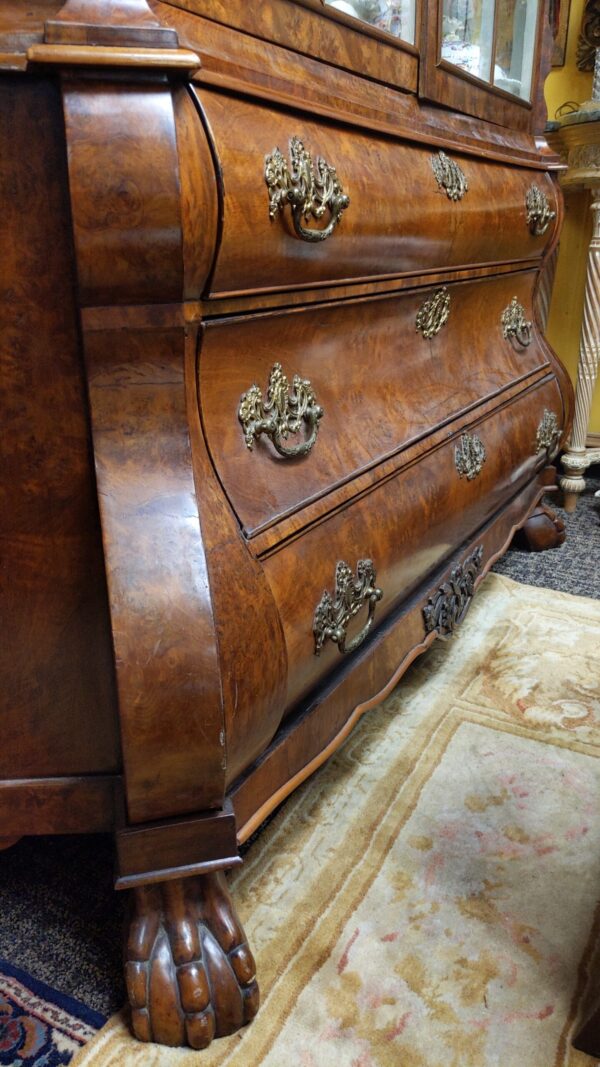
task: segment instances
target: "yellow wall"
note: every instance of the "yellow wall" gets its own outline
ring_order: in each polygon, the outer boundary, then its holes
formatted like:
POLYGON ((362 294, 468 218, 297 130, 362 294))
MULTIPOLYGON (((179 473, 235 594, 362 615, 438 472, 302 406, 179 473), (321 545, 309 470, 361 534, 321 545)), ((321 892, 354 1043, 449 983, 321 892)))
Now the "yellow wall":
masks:
POLYGON ((576 59, 577 41, 581 25, 584 4, 584 0, 571 0, 565 66, 552 69, 545 82, 544 90, 549 119, 554 119, 556 110, 561 105, 570 99, 580 103, 591 97, 592 73, 580 72, 576 66, 576 59))
MULTIPOLYGON (((591 235, 591 218, 588 210, 589 192, 577 190, 565 193, 565 218, 561 237, 556 276, 547 329, 548 339, 575 381, 579 351, 579 340, 585 284, 587 248, 591 235)), ((584 4, 584 0, 572 0, 570 12, 565 66, 553 69, 546 79, 544 89, 549 118, 553 120, 557 107, 569 100, 583 102, 591 97, 592 74, 578 71, 576 65, 576 49, 584 4)), ((596 388, 589 429, 593 433, 600 433, 600 388, 596 388)))

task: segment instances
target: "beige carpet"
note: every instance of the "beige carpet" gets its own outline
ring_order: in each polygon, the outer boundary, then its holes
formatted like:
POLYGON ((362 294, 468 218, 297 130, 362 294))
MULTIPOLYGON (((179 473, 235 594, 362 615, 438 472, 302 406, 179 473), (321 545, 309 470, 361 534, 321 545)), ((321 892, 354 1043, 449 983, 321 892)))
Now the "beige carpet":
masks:
POLYGON ((201 1053, 141 1045, 130 1038, 122 1018, 117 1015, 72 1062, 72 1067, 423 1067, 587 1067, 596 1061, 571 1050, 569 1043, 587 982, 596 925, 600 925, 600 602, 524 586, 494 574, 485 581, 457 638, 437 643, 421 658, 383 705, 366 715, 341 751, 291 798, 251 849, 243 867, 231 879, 240 915, 256 955, 263 1005, 253 1025, 201 1053))

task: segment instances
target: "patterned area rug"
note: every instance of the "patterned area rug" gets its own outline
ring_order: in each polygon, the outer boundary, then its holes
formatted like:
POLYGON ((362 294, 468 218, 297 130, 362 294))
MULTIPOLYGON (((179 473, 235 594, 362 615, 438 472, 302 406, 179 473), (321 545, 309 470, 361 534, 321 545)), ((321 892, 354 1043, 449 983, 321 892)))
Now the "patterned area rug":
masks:
POLYGON ((90 1040, 106 1021, 105 1017, 33 978, 0 958, 0 1064, 10 1067, 61 1067, 70 1063, 75 1053, 90 1040))
POLYGON ((586 1067, 596 1062, 570 1047, 594 964, 600 916, 600 603, 520 585, 500 575, 488 576, 457 639, 434 645, 383 704, 365 717, 338 754, 290 798, 249 850, 243 867, 230 878, 239 912, 257 957, 263 1005, 253 1025, 202 1053, 140 1045, 129 1037, 123 1016, 117 1015, 72 1059, 72 1067, 276 1067, 289 1063, 305 1067, 586 1067))

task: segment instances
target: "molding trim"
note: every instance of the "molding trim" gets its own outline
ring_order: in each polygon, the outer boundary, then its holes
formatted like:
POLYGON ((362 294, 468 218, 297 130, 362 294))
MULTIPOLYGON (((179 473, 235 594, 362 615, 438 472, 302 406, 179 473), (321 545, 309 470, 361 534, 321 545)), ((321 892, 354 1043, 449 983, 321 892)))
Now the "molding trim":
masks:
POLYGON ((198 54, 186 49, 170 49, 142 47, 126 47, 58 44, 34 44, 27 51, 28 63, 59 64, 65 66, 85 66, 129 68, 148 68, 180 71, 191 74, 200 69, 201 63, 198 54))

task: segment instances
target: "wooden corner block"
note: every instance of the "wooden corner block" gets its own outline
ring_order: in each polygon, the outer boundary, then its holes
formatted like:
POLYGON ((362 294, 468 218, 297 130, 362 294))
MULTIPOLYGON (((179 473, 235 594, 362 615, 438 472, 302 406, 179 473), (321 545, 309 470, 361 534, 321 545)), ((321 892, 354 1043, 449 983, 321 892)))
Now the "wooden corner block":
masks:
POLYGON ((242 863, 237 846, 235 817, 231 803, 226 800, 222 809, 182 818, 137 826, 125 825, 118 829, 116 835, 117 868, 116 889, 122 889, 225 869, 242 863))

